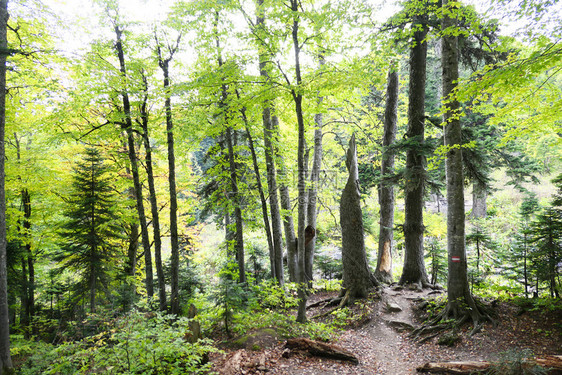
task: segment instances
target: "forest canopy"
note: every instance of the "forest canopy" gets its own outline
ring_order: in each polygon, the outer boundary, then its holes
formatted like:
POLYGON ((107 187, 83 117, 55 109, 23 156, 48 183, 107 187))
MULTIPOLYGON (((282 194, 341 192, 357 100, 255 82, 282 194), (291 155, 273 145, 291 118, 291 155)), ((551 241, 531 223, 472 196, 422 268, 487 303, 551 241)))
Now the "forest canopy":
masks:
POLYGON ((442 318, 468 313, 452 303, 453 298, 465 298, 476 331, 489 315, 478 302, 480 297, 559 299, 562 292, 562 46, 562 13, 559 2, 493 0, 487 13, 481 4, 427 0, 395 2, 300 0, 103 1, 10 0, 7 4, 6 44, 1 47, 5 62, 4 164, 5 249, 1 249, 5 272, 4 331, 0 332, 0 367, 10 368, 8 334, 12 333, 18 359, 31 356, 21 346, 28 340, 50 343, 70 353, 68 361, 56 360, 51 347, 44 347, 30 372, 77 373, 89 338, 102 348, 96 355, 98 366, 125 366, 111 361, 104 335, 111 331, 116 348, 131 339, 125 333, 137 331, 142 339, 171 343, 153 362, 129 362, 121 371, 172 371, 174 366, 204 372, 206 355, 216 349, 211 339, 218 331, 235 336, 261 320, 283 324, 287 335, 319 337, 330 330, 307 315, 307 299, 318 290, 339 291, 339 308, 368 296, 370 291, 390 283, 413 284, 423 288, 449 287, 449 302, 442 318), (183 338, 192 346, 176 345, 183 338))

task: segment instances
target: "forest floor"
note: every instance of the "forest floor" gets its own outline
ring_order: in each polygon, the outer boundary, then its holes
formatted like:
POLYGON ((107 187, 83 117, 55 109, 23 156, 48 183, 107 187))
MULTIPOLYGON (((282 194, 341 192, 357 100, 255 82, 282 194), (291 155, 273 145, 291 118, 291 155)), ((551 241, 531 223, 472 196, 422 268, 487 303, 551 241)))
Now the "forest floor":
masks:
MULTIPOLYGON (((421 344, 408 336, 410 331, 402 327, 410 325, 417 327, 422 324, 423 314, 417 307, 421 299, 434 298, 440 294, 428 289, 420 290, 396 287, 384 287, 366 301, 351 307, 351 321, 331 344, 345 348, 359 358, 359 364, 298 354, 289 355, 286 359, 285 341, 277 339, 261 340, 260 345, 241 349, 233 349, 226 345, 223 353, 212 357, 214 371, 224 375, 247 374, 291 375, 300 374, 370 374, 397 375, 416 374, 416 368, 428 362, 459 361, 501 361, 509 353, 520 353, 528 349, 536 356, 562 354, 562 318, 559 310, 541 309, 525 309, 513 303, 496 301, 495 306, 495 324, 486 324, 481 332, 469 337, 471 326, 460 327, 460 341, 451 346, 439 345, 437 337, 421 344)), ((308 309, 307 315, 311 317, 331 308, 308 309)), ((328 297, 327 293, 320 293, 310 297, 309 303, 328 297)))

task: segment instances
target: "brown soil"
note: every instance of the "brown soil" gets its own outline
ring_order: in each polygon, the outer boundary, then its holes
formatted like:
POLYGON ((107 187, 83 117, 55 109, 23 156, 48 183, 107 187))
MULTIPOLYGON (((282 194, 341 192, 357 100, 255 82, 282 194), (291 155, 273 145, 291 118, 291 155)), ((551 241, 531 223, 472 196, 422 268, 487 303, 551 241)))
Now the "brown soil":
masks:
MULTIPOLYGON (((470 337, 471 326, 462 327, 460 331, 460 339, 452 348, 437 344, 438 337, 421 344, 410 338, 409 331, 403 329, 411 324, 416 327, 421 325, 421 313, 416 309, 417 303, 421 298, 431 298, 434 293, 430 290, 417 290, 385 287, 375 298, 352 307, 355 317, 334 343, 354 353, 360 360, 359 364, 355 365, 339 361, 296 354, 286 358, 282 357, 284 342, 279 341, 268 348, 259 351, 244 349, 227 349, 224 354, 213 357, 214 370, 220 374, 261 374, 265 373, 273 375, 318 374, 373 374, 396 375, 416 374, 416 368, 427 362, 448 361, 479 361, 483 360, 496 361, 506 352, 520 352, 526 348, 537 356, 551 354, 562 355, 562 321, 559 311, 524 311, 513 303, 500 302, 496 303, 495 325, 486 324, 482 332, 470 337), (232 366, 225 366, 233 356, 239 363, 232 366), (393 305, 398 305, 401 310, 393 312, 388 308, 393 305)), ((308 316, 312 317, 324 310, 308 310, 308 316)), ((311 304, 321 296, 312 296, 311 304)))

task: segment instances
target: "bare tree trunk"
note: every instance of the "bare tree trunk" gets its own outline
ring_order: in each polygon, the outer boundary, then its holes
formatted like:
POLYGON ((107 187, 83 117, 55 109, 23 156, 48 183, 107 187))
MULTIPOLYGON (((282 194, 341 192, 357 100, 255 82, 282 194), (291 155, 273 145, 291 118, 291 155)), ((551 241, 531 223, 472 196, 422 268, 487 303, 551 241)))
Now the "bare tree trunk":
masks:
POLYGON ((149 191, 149 200, 151 208, 154 246, 155 263, 158 280, 159 298, 159 308, 162 312, 167 310, 166 286, 162 258, 162 246, 160 225, 159 218, 159 211, 154 180, 152 156, 152 151, 150 141, 148 125, 149 121, 149 116, 147 104, 148 98, 148 83, 146 77, 143 75, 144 91, 144 96, 140 108, 141 126, 143 131, 142 135, 145 151, 145 165, 147 176, 149 191))
POLYGON ((463 174, 461 125, 459 118, 460 105, 455 96, 455 90, 458 83, 458 45, 457 38, 450 30, 456 26, 456 20, 450 17, 451 7, 446 0, 442 4, 444 11, 444 16, 442 22, 442 29, 445 30, 442 42, 443 91, 444 101, 445 146, 447 150, 446 166, 447 200, 448 205, 447 214, 448 281, 448 302, 445 312, 445 316, 457 318, 465 314, 470 314, 475 324, 480 321, 481 315, 470 291, 467 274, 467 261, 465 243, 464 179, 463 174))
POLYGON ((248 139, 248 144, 251 152, 253 165, 256 176, 256 183, 261 203, 262 213, 270 257, 271 269, 272 278, 276 278, 281 286, 283 279, 279 280, 277 277, 275 259, 275 252, 271 229, 269 220, 269 216, 267 206, 267 202, 261 181, 261 175, 258 163, 257 156, 252 135, 250 131, 247 117, 244 108, 241 112, 245 124, 245 128, 248 139))
MULTIPOLYGON (((314 118, 315 122, 314 143, 314 151, 311 171, 310 174, 310 186, 308 190, 307 223, 307 228, 312 228, 312 236, 309 234, 305 240, 305 276, 308 283, 308 287, 312 288, 313 276, 314 253, 316 244, 317 214, 318 187, 321 168, 323 148, 322 149, 323 127, 323 114, 317 113, 314 118)), ((325 63, 324 56, 320 53, 318 57, 319 61, 320 70, 325 63)), ((319 96, 317 99, 319 105, 323 102, 323 97, 319 96)))
POLYGON ((398 90, 399 86, 398 81, 397 64, 393 64, 389 72, 386 97, 386 104, 384 120, 383 151, 383 156, 381 162, 381 169, 382 179, 379 188, 380 221, 378 255, 375 276, 380 282, 391 283, 393 279, 392 270, 392 250, 394 219, 394 188, 392 184, 387 178, 394 173, 394 152, 388 149, 395 141, 397 125, 398 90))
MULTIPOLYGON (((265 155, 269 196, 270 212, 271 210, 272 240, 273 244, 270 254, 271 274, 277 280, 280 285, 284 285, 284 279, 282 234, 277 179, 277 173, 274 156, 275 152, 274 144, 275 130, 272 121, 272 113, 273 103, 269 99, 264 101, 263 105, 262 116, 264 131, 264 137, 265 155)), ((270 78, 267 69, 267 62, 269 58, 266 47, 261 39, 257 38, 260 44, 259 51, 259 64, 260 76, 265 79, 266 84, 270 82, 270 78)), ((264 0, 256 0, 256 24, 255 29, 260 31, 264 28, 265 18, 265 13, 263 7, 264 0)))
MULTIPOLYGON (((307 296, 305 287, 306 279, 305 274, 306 270, 305 251, 305 233, 307 209, 306 178, 305 150, 306 146, 303 111, 302 107, 303 97, 301 90, 292 87, 291 92, 295 106, 295 110, 298 126, 298 154, 297 158, 298 172, 298 238, 300 238, 297 249, 298 259, 298 280, 299 284, 298 293, 299 301, 297 317, 297 321, 301 323, 306 322, 306 308, 307 296)), ((295 54, 295 63, 296 87, 299 88, 302 83, 300 60, 300 47, 298 38, 299 30, 299 0, 291 0, 290 5, 293 13, 292 36, 293 46, 295 54)))
POLYGON ((357 298, 363 298, 367 297, 369 288, 374 285, 373 278, 369 269, 366 253, 364 239, 364 230, 360 198, 359 179, 356 150, 355 135, 353 135, 350 140, 346 160, 346 165, 349 172, 349 176, 341 197, 340 204, 340 222, 342 229, 342 253, 343 275, 343 286, 346 292, 348 298, 352 301, 357 298))
POLYGON ((9 322, 8 292, 7 287, 7 258, 6 215, 5 176, 5 128, 6 114, 5 110, 6 80, 7 36, 7 25, 8 19, 7 0, 0 0, 0 108, 0 375, 5 374, 13 373, 13 367, 10 353, 9 322))
POLYGON ((424 262, 423 235, 424 230, 423 215, 425 175, 425 158, 421 149, 424 142, 425 100, 426 65, 427 47, 426 36, 428 31, 427 24, 427 15, 415 16, 413 23, 419 28, 414 33, 414 39, 410 54, 410 72, 408 118, 408 128, 406 138, 412 142, 407 152, 405 186, 405 219, 404 226, 405 248, 404 267, 399 284, 414 283, 425 285, 429 284, 424 262))
POLYGON ((178 211, 177 198, 175 163, 174 136, 173 128, 174 128, 172 113, 171 102, 169 68, 169 64, 178 48, 182 34, 180 33, 177 38, 175 46, 168 46, 168 57, 164 58, 163 53, 155 34, 159 64, 164 76, 163 85, 165 92, 166 129, 167 135, 168 167, 168 175, 170 206, 170 230, 171 252, 171 294, 170 298, 172 314, 179 314, 181 311, 179 300, 179 249, 178 228, 177 209, 178 211))
MULTIPOLYGON (((125 124, 124 129, 127 135, 128 153, 131 169, 136 197, 136 206, 141 228, 142 245, 143 245, 145 260, 145 284, 148 297, 152 298, 154 294, 153 283, 152 259, 147 224, 144 207, 144 203, 142 191, 142 186, 140 182, 138 163, 135 147, 135 141, 132 127, 131 108, 128 92, 125 86, 122 92, 123 107, 125 118, 125 124)), ((122 76, 127 77, 123 47, 121 38, 122 32, 118 25, 115 25, 116 41, 115 46, 120 64, 120 71, 122 76)))
MULTIPOLYGON (((285 239, 287 248, 287 261, 289 277, 290 282, 298 282, 298 263, 297 240, 295 233, 291 202, 289 190, 286 179, 288 178, 284 161, 278 150, 276 151, 279 161, 279 169, 281 177, 279 182, 280 202, 283 213, 283 223, 285 235, 285 239)), ((273 129, 275 129, 275 134, 279 134, 278 116, 273 116, 272 119, 273 129)))

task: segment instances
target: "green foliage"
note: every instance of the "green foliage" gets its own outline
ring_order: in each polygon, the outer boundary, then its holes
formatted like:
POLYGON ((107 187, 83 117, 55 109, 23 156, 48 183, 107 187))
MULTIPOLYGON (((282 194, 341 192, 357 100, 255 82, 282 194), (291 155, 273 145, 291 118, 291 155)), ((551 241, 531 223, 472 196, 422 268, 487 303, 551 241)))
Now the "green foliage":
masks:
POLYGON ((83 297, 88 291, 91 312, 95 310, 96 296, 100 290, 107 288, 111 274, 118 259, 122 227, 116 211, 116 199, 114 195, 108 166, 97 149, 87 148, 82 161, 78 162, 74 170, 72 192, 67 201, 68 206, 65 215, 67 219, 63 224, 61 230, 62 241, 60 250, 53 259, 60 263, 61 270, 69 269, 80 276, 74 287, 76 296, 83 297))
POLYGON ((332 292, 337 292, 341 291, 343 281, 340 279, 330 279, 320 278, 322 279, 314 280, 314 289, 323 291, 332 292))
POLYGON ((443 243, 443 241, 435 237, 425 237, 426 244, 425 247, 425 259, 429 261, 428 268, 430 275, 430 282, 433 284, 442 283, 446 282, 447 272, 447 258, 446 249, 443 243))
POLYGON ((284 288, 280 287, 274 280, 266 280, 251 288, 252 292, 251 296, 252 306, 257 306, 264 309, 288 309, 296 307, 298 304, 298 300, 295 294, 293 293, 296 289, 296 284, 287 283, 284 288))
POLYGON ((334 337, 337 328, 329 324, 318 322, 313 322, 301 323, 295 322, 295 317, 283 311, 267 310, 249 310, 237 315, 233 322, 234 330, 236 334, 244 334, 249 331, 262 328, 274 328, 280 336, 285 338, 302 337, 308 337, 312 339, 328 341, 334 337))
POLYGON ((184 339, 189 329, 189 319, 156 313, 143 313, 135 309, 126 315, 113 321, 106 331, 76 342, 67 342, 56 347, 46 344, 18 340, 14 346, 14 355, 28 358, 20 368, 20 374, 89 374, 93 373, 116 374, 200 374, 207 373, 210 365, 205 363, 206 354, 216 350, 208 340, 202 340, 192 345, 184 339))

